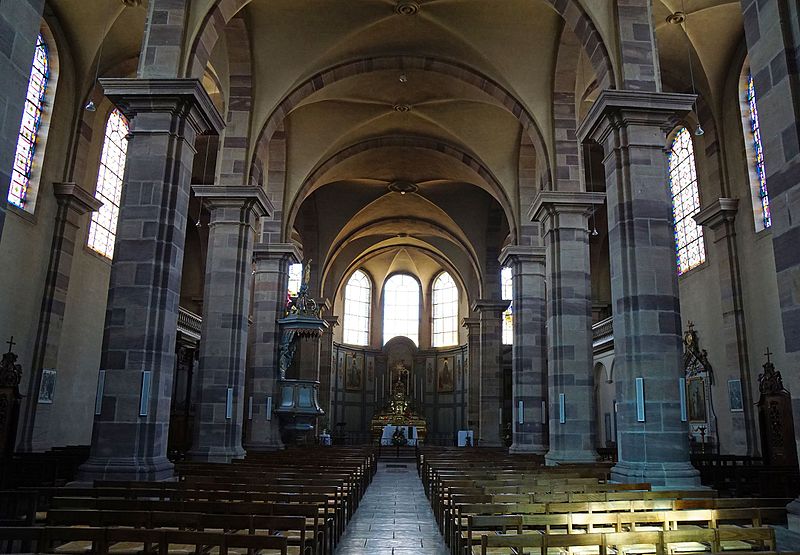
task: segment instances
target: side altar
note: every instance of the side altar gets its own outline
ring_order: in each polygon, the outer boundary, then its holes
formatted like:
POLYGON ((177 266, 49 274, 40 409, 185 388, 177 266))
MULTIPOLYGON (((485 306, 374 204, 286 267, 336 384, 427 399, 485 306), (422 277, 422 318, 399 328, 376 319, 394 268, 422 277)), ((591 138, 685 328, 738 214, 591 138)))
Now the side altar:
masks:
MULTIPOLYGON (((408 390, 408 379, 402 379, 403 373, 399 371, 398 378, 392 385, 392 393, 387 404, 371 419, 371 435, 374 442, 380 442, 386 427, 410 428, 414 429, 414 439, 423 443, 427 435, 427 424, 425 419, 415 411, 408 390)), ((404 435, 408 437, 407 431, 404 435)))

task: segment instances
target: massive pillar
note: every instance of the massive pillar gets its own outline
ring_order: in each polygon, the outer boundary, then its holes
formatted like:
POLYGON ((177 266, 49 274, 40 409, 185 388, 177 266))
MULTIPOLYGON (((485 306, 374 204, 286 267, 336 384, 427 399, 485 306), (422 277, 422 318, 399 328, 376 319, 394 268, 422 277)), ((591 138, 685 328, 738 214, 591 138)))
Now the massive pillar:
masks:
POLYGON ((512 368, 512 418, 513 442, 510 451, 516 453, 528 453, 543 454, 547 451, 545 427, 547 422, 543 420, 542 403, 546 401, 546 366, 545 307, 545 253, 543 247, 508 246, 501 253, 499 261, 502 266, 510 267, 512 272, 513 321, 512 368))
POLYGON ((59 347, 75 246, 78 241, 78 231, 85 220, 84 214, 99 209, 102 203, 75 183, 56 183, 53 187, 58 206, 47 274, 40 312, 36 343, 31 367, 33 371, 23 403, 22 420, 18 440, 18 449, 25 451, 43 450, 49 446, 48 438, 51 404, 37 402, 41 384, 43 369, 57 369, 59 347))
POLYGON ((461 325, 467 329, 467 339, 468 351, 467 366, 464 371, 468 376, 469 393, 468 394, 468 427, 476 433, 475 438, 479 437, 478 433, 480 420, 480 320, 477 318, 464 318, 461 325))
POLYGON ((242 446, 242 429, 245 406, 244 390, 254 235, 259 218, 270 212, 271 208, 262 188, 241 186, 194 186, 195 195, 204 200, 210 215, 203 309, 202 339, 196 378, 198 383, 192 448, 188 455, 195 460, 225 462, 245 456, 242 446))
POLYGON ((480 405, 478 446, 501 446, 502 404, 502 313, 508 306, 508 301, 488 300, 477 300, 472 307, 474 311, 479 313, 480 325, 480 405))
POLYGON ((199 81, 192 79, 101 79, 106 94, 129 119, 131 126, 125 178, 106 315, 97 402, 90 459, 81 467, 80 480, 107 479, 153 480, 172 476, 172 465, 166 457, 173 371, 175 364, 175 341, 190 184, 195 139, 198 133, 209 131, 218 133, 225 124, 199 81))
POLYGON ((10 184, 11 174, 26 98, 26 94, 37 37, 41 29, 42 15, 45 0, 15 0, 0 3, 0 73, 3 77, 3 85, 0 90, 0 177, 0 237, 2 237, 3 226, 8 203, 6 201, 10 184))
POLYGON ((546 457, 548 464, 595 461, 595 410, 591 316, 591 281, 588 220, 594 205, 602 204, 604 197, 602 193, 542 191, 533 203, 530 216, 542 224, 546 249, 548 282, 547 303, 549 410, 549 451, 546 457))
POLYGON ((691 110, 695 97, 683 94, 604 90, 579 128, 580 140, 591 139, 603 145, 607 193, 615 358, 615 378, 617 389, 619 462, 612 470, 612 479, 623 482, 649 482, 656 486, 691 486, 699 484, 698 473, 689 462, 688 426, 681 418, 680 391, 682 340, 671 200, 667 183, 666 134, 675 118, 683 116, 691 110))
POLYGON ((755 400, 753 396, 744 310, 742 285, 735 226, 735 220, 739 199, 719 198, 693 217, 697 223, 711 230, 711 237, 718 247, 715 253, 715 261, 719 268, 722 320, 725 342, 725 360, 728 368, 738 370, 742 388, 743 411, 729 413, 733 423, 731 433, 736 446, 744 446, 748 455, 757 457, 760 450, 757 444, 755 400))
POLYGON ((255 451, 283 449, 277 415, 272 413, 276 399, 274 395, 275 385, 278 378, 278 359, 279 333, 277 320, 283 317, 287 302, 288 270, 289 264, 301 262, 301 256, 297 248, 292 244, 258 243, 254 250, 253 321, 251 332, 254 336, 252 347, 252 359, 251 363, 252 381, 249 390, 253 398, 253 418, 248 428, 248 434, 245 440, 245 449, 255 451))

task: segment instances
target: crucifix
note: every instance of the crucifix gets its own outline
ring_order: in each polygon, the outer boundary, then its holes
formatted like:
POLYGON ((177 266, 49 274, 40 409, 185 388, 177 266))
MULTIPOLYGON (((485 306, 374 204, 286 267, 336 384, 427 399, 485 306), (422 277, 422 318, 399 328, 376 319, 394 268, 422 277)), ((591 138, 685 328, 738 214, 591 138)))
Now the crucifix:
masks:
POLYGON ((764 354, 767 358, 767 362, 770 362, 770 358, 772 354, 775 354, 771 352, 770 351, 768 346, 764 354))
POLYGON ((9 341, 6 342, 9 346, 8 354, 9 353, 13 352, 12 351, 13 346, 16 345, 16 342, 14 342, 14 338, 15 337, 11 336, 9 341))

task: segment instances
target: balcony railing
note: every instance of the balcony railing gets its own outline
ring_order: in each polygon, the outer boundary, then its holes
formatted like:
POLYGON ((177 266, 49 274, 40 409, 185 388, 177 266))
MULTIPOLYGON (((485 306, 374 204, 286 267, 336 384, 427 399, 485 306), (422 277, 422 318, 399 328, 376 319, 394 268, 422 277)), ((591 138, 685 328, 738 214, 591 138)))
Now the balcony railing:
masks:
POLYGON ((594 352, 607 350, 613 346, 613 319, 611 316, 592 325, 593 345, 594 352))
POLYGON ((201 335, 202 317, 181 307, 179 307, 177 331, 195 340, 199 340, 201 335))

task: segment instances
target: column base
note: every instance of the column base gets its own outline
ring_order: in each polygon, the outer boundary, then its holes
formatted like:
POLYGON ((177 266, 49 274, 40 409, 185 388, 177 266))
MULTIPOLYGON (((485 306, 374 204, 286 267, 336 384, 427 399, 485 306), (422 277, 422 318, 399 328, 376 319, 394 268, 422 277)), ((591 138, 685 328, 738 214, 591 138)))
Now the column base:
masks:
POLYGON ((549 450, 545 456, 545 462, 547 466, 557 466, 563 464, 574 464, 585 463, 589 464, 597 462, 599 457, 595 450, 549 450))
POLYGON ((168 481, 174 478, 174 464, 164 456, 152 458, 116 458, 90 457, 78 470, 76 483, 87 483, 91 484, 96 480, 162 481, 168 481))
POLYGON ((193 448, 187 452, 187 456, 191 461, 221 463, 227 463, 234 459, 243 459, 247 453, 240 445, 234 448, 216 447, 207 447, 193 448))
POLYGON ((686 488, 702 488, 699 471, 688 462, 676 463, 655 463, 619 462, 611 470, 611 481, 623 483, 650 483, 653 487, 686 488))
POLYGON ((534 444, 514 443, 509 449, 509 454, 521 454, 544 455, 548 450, 547 446, 540 445, 534 444))

